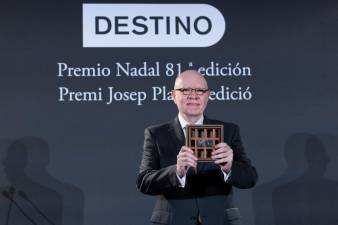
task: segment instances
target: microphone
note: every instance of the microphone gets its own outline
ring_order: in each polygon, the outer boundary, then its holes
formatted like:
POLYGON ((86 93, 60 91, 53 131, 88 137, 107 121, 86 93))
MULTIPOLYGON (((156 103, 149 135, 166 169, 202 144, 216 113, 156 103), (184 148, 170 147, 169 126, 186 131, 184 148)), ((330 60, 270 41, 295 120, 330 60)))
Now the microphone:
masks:
POLYGON ((48 218, 39 208, 23 191, 18 191, 19 196, 26 200, 36 211, 41 216, 50 224, 53 225, 55 225, 55 223, 51 221, 52 220, 48 218))
POLYGON ((5 190, 3 192, 2 190, 2 195, 6 198, 12 203, 10 204, 14 204, 24 217, 30 221, 33 225, 38 225, 30 216, 25 213, 25 212, 18 203, 14 200, 13 196, 15 192, 15 189, 13 188, 12 190, 11 188, 9 192, 5 190), (10 194, 13 193, 13 195, 10 194), (13 189, 14 191, 12 191, 13 189))

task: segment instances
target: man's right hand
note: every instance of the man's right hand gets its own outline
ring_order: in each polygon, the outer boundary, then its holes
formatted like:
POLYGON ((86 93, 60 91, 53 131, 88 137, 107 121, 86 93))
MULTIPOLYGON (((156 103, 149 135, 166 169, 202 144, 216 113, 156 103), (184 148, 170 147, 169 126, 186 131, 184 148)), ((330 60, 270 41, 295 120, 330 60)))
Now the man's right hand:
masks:
POLYGON ((182 146, 178 155, 177 156, 177 166, 176 171, 177 169, 177 175, 181 178, 185 176, 190 167, 196 168, 197 164, 197 158, 193 153, 193 152, 190 148, 186 146, 182 146))

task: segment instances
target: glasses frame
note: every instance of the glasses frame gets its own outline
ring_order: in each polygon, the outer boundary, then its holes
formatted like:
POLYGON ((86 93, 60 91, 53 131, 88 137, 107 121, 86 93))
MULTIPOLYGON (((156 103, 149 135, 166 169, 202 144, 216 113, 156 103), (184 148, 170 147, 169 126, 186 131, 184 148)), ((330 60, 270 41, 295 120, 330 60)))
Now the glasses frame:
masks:
POLYGON ((210 92, 210 89, 198 88, 176 88, 178 89, 174 89, 174 91, 180 91, 183 95, 187 95, 187 96, 192 94, 193 92, 194 91, 196 95, 201 96, 208 92, 209 90, 210 92))

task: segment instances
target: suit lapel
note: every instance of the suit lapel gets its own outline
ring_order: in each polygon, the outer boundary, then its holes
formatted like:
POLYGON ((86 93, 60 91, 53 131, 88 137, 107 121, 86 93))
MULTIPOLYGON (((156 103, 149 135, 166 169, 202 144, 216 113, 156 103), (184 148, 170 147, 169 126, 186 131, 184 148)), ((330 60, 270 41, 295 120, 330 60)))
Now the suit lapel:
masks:
POLYGON ((204 124, 205 125, 209 124, 213 124, 213 121, 209 119, 209 118, 204 115, 203 125, 204 124))
POLYGON ((185 139, 183 131, 179 122, 178 117, 176 117, 170 124, 169 129, 170 130, 168 130, 172 139, 177 147, 179 148, 184 145, 185 145, 185 139))

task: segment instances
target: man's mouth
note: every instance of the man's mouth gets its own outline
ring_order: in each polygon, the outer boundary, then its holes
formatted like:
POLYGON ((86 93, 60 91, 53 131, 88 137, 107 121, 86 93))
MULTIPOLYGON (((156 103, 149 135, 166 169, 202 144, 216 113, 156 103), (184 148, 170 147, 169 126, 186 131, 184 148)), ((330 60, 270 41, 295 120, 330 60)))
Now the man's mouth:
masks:
POLYGON ((198 106, 200 104, 198 103, 191 102, 186 104, 189 106, 198 106))

